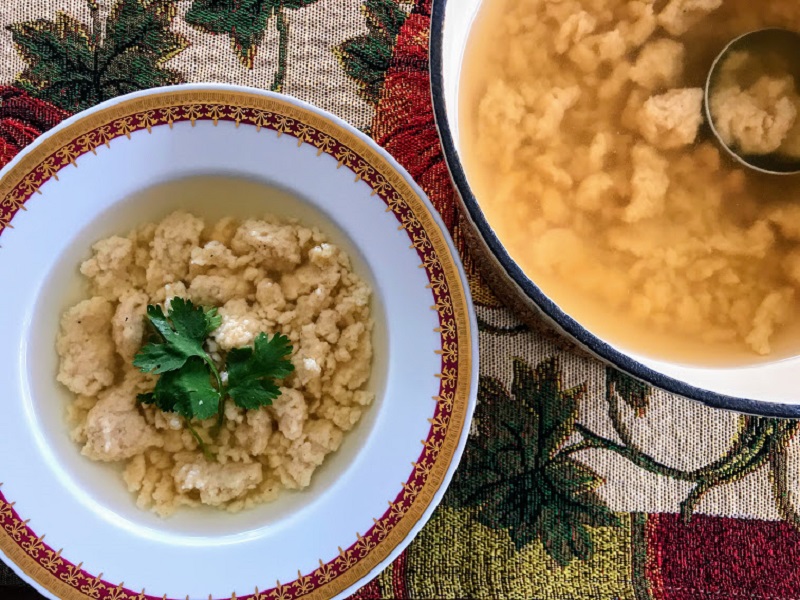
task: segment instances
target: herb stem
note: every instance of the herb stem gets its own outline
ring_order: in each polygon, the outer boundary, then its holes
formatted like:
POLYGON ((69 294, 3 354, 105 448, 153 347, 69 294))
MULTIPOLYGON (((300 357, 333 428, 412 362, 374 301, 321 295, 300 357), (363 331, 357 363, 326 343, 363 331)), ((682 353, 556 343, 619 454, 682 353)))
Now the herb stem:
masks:
POLYGON ((217 421, 211 429, 210 432, 213 438, 215 439, 218 437, 224 423, 225 407, 225 401, 228 395, 220 393, 219 408, 217 417, 217 421))
POLYGON ((220 374, 217 367, 214 362, 207 353, 204 353, 203 359, 210 368, 215 378, 217 383, 218 390, 221 394, 223 390, 223 385, 220 374))
POLYGON ((214 439, 218 436, 224 422, 224 416, 226 391, 221 379, 221 376, 217 367, 214 362, 207 353, 204 353, 203 359, 211 370, 215 378, 217 385, 217 389, 220 394, 219 406, 217 418, 217 422, 211 432, 214 439))
POLYGON ((187 428, 196 440, 198 443, 204 455, 207 460, 211 461, 215 460, 215 458, 200 435, 192 426, 189 419, 185 419, 185 423, 187 428))

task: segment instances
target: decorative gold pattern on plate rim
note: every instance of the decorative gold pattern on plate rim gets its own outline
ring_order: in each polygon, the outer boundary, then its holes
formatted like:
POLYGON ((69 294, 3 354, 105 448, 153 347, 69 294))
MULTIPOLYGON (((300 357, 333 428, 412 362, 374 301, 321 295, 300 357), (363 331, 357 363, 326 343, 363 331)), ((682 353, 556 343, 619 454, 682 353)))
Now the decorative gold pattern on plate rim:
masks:
MULTIPOLYGON (((305 143, 317 147, 317 155, 328 154, 353 172, 356 181, 363 181, 397 218, 401 228, 406 230, 427 274, 439 321, 441 369, 440 388, 427 439, 421 441, 422 448, 409 477, 386 510, 363 535, 359 531, 351 545, 340 549, 337 557, 305 575, 298 571, 298 579, 245 595, 231 595, 240 600, 282 600, 330 598, 350 587, 382 562, 410 532, 439 490, 453 459, 465 422, 470 392, 472 364, 470 325, 465 290, 446 240, 429 209, 406 181, 374 148, 343 127, 310 110, 279 98, 243 92, 194 89, 165 91, 125 100, 79 119, 42 140, 10 169, 0 182, 0 236, 27 200, 51 177, 56 180, 61 169, 77 166, 76 159, 121 137, 130 139, 132 133, 188 121, 194 126, 197 121, 226 121, 297 138, 299 148, 305 143)), ((82 570, 82 563, 74 564, 45 542, 45 536, 34 533, 0 488, 0 550, 34 581, 64 600, 164 600, 167 596, 130 590, 82 570)))

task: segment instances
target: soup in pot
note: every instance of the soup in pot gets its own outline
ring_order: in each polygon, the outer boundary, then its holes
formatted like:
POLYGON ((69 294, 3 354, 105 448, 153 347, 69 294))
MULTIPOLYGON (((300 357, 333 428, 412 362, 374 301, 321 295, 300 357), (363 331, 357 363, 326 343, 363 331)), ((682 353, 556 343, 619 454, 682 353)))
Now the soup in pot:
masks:
MULTIPOLYGON (((485 0, 470 35, 460 95, 460 148, 469 182, 489 222, 515 261, 563 310, 600 337, 637 354, 692 364, 743 364, 797 355, 800 343, 800 178, 758 174, 734 162, 717 144, 705 119, 703 86, 714 59, 730 40, 746 32, 772 26, 800 30, 800 4, 796 0, 761 2, 743 0, 485 0)), ((753 117, 751 136, 766 135, 772 108, 768 102, 753 117)), ((800 115, 793 115, 785 131, 800 126, 800 115)), ((783 82, 796 97, 798 81, 783 82)))

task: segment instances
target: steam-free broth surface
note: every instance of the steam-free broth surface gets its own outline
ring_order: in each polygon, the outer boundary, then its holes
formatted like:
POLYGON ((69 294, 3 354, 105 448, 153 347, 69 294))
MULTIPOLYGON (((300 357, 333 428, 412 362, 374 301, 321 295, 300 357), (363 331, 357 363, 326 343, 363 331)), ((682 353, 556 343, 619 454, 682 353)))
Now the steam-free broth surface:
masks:
POLYGON ((691 364, 742 364, 797 355, 800 331, 796 317, 800 288, 800 179, 756 174, 733 162, 716 144, 704 117, 703 86, 714 59, 729 41, 746 32, 770 26, 800 30, 800 3, 708 0, 633 1, 617 0, 485 0, 471 31, 460 94, 460 148, 469 182, 492 227, 520 267, 564 310, 596 334, 634 353, 691 364))
POLYGON ((145 210, 152 201, 167 215, 132 223, 91 244, 91 256, 79 263, 85 291, 62 315, 55 344, 59 359, 57 380, 70 392, 66 413, 71 437, 89 461, 125 465, 121 475, 128 491, 135 494, 137 507, 168 517, 181 507, 210 506, 236 512, 277 499, 282 490, 306 490, 312 483, 312 476, 339 448, 377 396, 370 387, 373 362, 372 292, 368 283, 357 274, 347 252, 336 243, 343 237, 313 226, 313 211, 285 192, 255 181, 223 176, 201 176, 159 184, 136 195, 135 202, 145 210), (180 351, 165 345, 182 336, 183 344, 195 342, 194 357, 169 363, 180 351), (150 336, 150 326, 158 323, 160 336, 150 336), (310 216, 306 224, 293 215, 310 216))

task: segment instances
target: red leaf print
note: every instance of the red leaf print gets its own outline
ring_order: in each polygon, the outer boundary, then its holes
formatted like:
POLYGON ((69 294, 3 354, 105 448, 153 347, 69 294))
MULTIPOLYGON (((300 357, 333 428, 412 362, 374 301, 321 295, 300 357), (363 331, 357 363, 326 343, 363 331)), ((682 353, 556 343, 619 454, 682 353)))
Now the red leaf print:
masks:
POLYGON ((429 45, 431 0, 419 0, 411 14, 405 21, 398 35, 390 68, 387 72, 371 131, 374 139, 400 162, 428 196, 450 231, 463 261, 474 300, 481 305, 496 306, 498 301, 479 273, 468 249, 458 221, 457 197, 446 164, 436 128, 430 92, 428 50, 429 45))
POLYGON ((32 97, 25 92, 11 86, 0 86, 0 168, 12 160, 20 150, 32 142, 40 135, 59 123, 71 114, 47 102, 32 97))
POLYGON ((19 152, 19 148, 13 145, 8 143, 0 137, 0 166, 4 166, 13 159, 15 155, 19 152))
POLYGON ((9 143, 19 148, 26 146, 32 142, 41 132, 32 126, 13 118, 2 118, 0 121, 0 136, 9 143))
POLYGON ((452 231, 456 221, 456 205, 454 191, 444 159, 435 124, 429 88, 428 61, 429 17, 414 11, 405 22, 398 36, 391 66, 387 73, 372 130, 374 139, 398 160, 423 189, 442 216, 446 226, 452 231))

